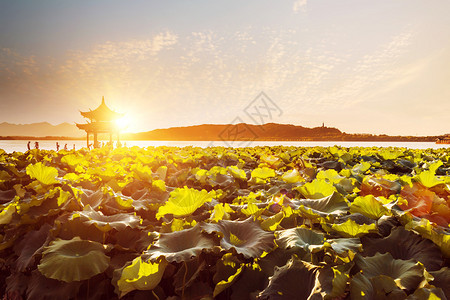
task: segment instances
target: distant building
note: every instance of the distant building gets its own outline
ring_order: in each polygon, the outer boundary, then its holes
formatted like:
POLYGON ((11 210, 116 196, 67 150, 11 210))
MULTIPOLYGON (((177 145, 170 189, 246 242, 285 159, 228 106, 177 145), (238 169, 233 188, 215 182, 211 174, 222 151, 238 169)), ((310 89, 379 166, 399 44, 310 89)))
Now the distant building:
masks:
POLYGON ((124 116, 124 114, 118 113, 110 109, 105 103, 104 97, 102 97, 102 101, 99 107, 94 110, 90 110, 86 112, 80 112, 82 116, 89 120, 86 124, 80 124, 76 123, 76 126, 80 129, 86 131, 87 135, 87 146, 89 149, 89 135, 93 133, 94 141, 93 147, 98 149, 99 145, 98 138, 98 133, 109 133, 110 137, 110 144, 113 145, 113 134, 116 134, 118 143, 120 140, 120 132, 118 127, 115 121, 120 118, 124 116))

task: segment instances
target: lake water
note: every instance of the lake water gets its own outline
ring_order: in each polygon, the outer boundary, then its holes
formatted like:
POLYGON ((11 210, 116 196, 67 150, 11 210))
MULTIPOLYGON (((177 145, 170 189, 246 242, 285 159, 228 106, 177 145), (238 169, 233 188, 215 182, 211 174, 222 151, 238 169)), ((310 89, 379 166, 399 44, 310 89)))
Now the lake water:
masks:
MULTIPOLYGON (((156 146, 172 146, 179 147, 192 146, 205 148, 211 146, 235 147, 272 146, 287 146, 310 147, 318 146, 327 147, 335 145, 345 147, 403 147, 413 149, 427 149, 450 148, 450 144, 436 144, 433 142, 360 142, 338 141, 246 141, 244 142, 236 141, 162 141, 125 141, 127 147, 137 146, 141 147, 156 146)), ((34 149, 34 142, 39 142, 40 149, 52 150, 56 150, 56 142, 60 143, 60 149, 63 149, 66 144, 68 149, 80 149, 86 146, 86 140, 69 140, 65 141, 47 140, 31 140, 30 146, 34 149)), ((27 140, 0 140, 0 148, 9 153, 15 152, 23 152, 27 151, 27 140)))

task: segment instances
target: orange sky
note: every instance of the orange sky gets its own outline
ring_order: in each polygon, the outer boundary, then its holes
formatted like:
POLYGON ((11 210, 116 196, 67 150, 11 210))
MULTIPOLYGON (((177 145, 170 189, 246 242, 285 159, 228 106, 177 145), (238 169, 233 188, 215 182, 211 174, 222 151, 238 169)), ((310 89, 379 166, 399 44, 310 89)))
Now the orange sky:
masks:
POLYGON ((15 123, 29 123, 47 121, 53 124, 83 122, 78 110, 96 109, 104 95, 108 107, 127 114, 130 131, 145 131, 157 128, 209 123, 254 122, 244 111, 262 90, 280 108, 280 112, 264 121, 310 126, 329 125, 351 133, 361 132, 412 135, 434 135, 450 132, 449 112, 450 108, 450 2, 445 0, 429 1, 356 0, 352 1, 247 1, 189 1, 137 1, 127 2, 115 0, 59 2, 29 0, 2 4, 0 11, 0 120, 15 123))

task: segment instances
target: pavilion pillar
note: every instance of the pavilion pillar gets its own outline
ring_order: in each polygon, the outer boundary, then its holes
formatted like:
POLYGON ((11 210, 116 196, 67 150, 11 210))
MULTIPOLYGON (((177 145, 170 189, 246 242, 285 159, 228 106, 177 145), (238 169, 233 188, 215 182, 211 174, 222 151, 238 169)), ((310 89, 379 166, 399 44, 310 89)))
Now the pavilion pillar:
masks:
POLYGON ((113 146, 113 143, 112 132, 110 132, 110 145, 113 146))
POLYGON ((97 132, 94 132, 94 148, 98 148, 98 141, 97 132))
POLYGON ((89 133, 87 130, 86 134, 87 132, 86 142, 87 140, 87 148, 89 148, 89 133))

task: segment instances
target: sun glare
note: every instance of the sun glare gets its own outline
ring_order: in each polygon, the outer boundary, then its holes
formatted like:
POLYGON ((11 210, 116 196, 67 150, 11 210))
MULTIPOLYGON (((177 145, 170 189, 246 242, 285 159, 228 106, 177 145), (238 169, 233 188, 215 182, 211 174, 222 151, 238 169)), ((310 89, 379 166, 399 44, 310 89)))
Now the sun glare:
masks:
POLYGON ((129 128, 128 128, 130 124, 131 124, 130 119, 128 116, 125 116, 115 121, 118 128, 122 131, 128 131, 129 128))

